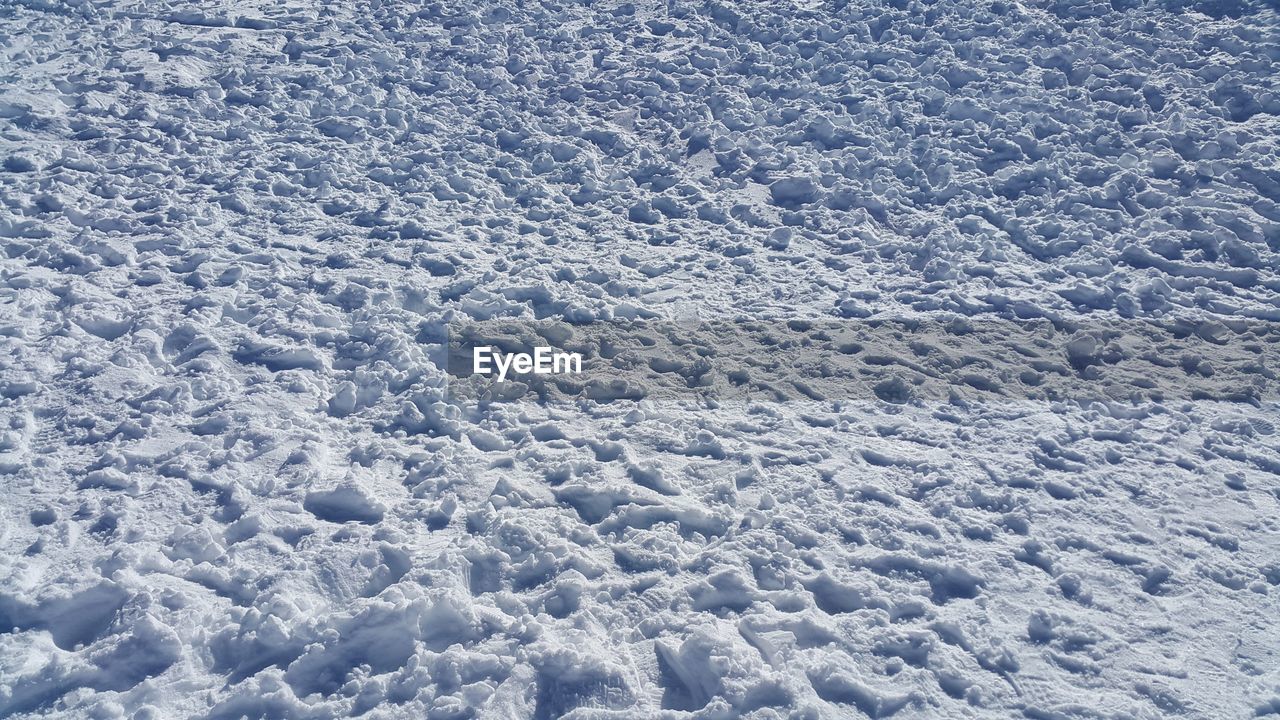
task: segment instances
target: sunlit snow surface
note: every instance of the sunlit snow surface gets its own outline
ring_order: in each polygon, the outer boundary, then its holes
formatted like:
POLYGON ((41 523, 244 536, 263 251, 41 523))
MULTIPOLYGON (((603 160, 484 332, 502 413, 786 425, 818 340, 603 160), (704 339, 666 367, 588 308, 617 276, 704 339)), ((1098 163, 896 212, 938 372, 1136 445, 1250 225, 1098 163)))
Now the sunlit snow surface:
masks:
POLYGON ((1280 712, 1280 451, 1275 323, 1280 321, 1280 17, 1264 0, 699 3, 124 2, 17 0, 0 8, 0 716, 91 718, 843 718, 847 717, 1228 718, 1280 712), (669 393, 467 394, 439 360, 441 332, 477 321, 706 323, 759 349, 810 321, 863 332, 875 318, 922 319, 950 330, 1011 323, 1001 340, 960 352, 937 337, 833 346, 852 363, 843 379, 812 347, 785 379, 759 368, 731 394, 693 355, 734 344, 673 342, 638 369, 676 380, 669 393), (1147 333, 1177 318, 1171 341, 1147 333))

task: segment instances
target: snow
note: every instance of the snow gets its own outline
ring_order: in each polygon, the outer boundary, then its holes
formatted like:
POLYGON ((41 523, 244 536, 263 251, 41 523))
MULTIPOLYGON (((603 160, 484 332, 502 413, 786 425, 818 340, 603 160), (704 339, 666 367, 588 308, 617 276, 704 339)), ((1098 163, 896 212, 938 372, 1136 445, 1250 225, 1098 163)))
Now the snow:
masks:
POLYGON ((416 718, 1237 717, 1280 713, 1280 435, 1276 435, 1280 324, 1280 15, 1267 0, 1141 0, 499 3, 21 0, 0 10, 0 717, 416 718), (496 384, 457 371, 458 344, 486 336, 505 349, 539 341, 584 353, 584 374, 496 384))

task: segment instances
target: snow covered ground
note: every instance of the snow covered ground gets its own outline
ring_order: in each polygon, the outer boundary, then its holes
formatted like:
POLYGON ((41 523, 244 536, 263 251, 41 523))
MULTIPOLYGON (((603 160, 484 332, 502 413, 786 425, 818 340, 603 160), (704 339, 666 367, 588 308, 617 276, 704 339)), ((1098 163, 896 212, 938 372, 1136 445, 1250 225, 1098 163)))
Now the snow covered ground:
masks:
POLYGON ((847 717, 1226 718, 1280 713, 1280 20, 1268 0, 909 0, 663 3, 10 0, 0 17, 0 716, 88 718, 842 718, 847 717), (578 383, 476 389, 442 362, 443 338, 495 321, 517 334, 563 327, 613 365, 578 383))

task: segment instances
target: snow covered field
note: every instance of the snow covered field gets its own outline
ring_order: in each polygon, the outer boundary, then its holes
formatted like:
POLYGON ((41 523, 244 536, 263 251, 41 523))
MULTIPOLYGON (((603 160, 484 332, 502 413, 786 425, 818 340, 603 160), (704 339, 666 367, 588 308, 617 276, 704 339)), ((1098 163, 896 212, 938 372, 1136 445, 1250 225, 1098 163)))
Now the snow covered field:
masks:
POLYGON ((1239 718, 1280 712, 1280 15, 1269 0, 910 0, 651 3, 8 0, 0 15, 0 716, 78 718, 1037 718, 1239 718), (613 364, 562 382, 481 387, 448 368, 446 339, 487 323, 580 345, 613 364))

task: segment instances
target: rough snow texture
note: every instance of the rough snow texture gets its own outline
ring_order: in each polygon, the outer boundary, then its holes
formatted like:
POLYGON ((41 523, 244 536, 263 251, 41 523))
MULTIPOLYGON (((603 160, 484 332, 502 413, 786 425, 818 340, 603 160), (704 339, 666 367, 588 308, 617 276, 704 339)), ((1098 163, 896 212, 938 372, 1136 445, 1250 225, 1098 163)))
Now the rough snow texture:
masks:
MULTIPOLYGON (((453 403, 430 346, 447 323, 516 316, 585 322, 638 317, 785 320, 986 315, 1114 323, 1179 316, 1227 330, 1280 320, 1280 20, 1264 0, 1000 0, 634 4, 20 0, 0 6, 0 76, 0 715, 113 718, 1000 717, 1237 717, 1280 712, 1280 440, 1275 399, 1082 402, 975 397, 963 386, 940 398, 820 398, 793 385, 749 406, 603 397, 576 403, 453 403)), ((1175 355, 1189 378, 1214 369, 1175 355)))

